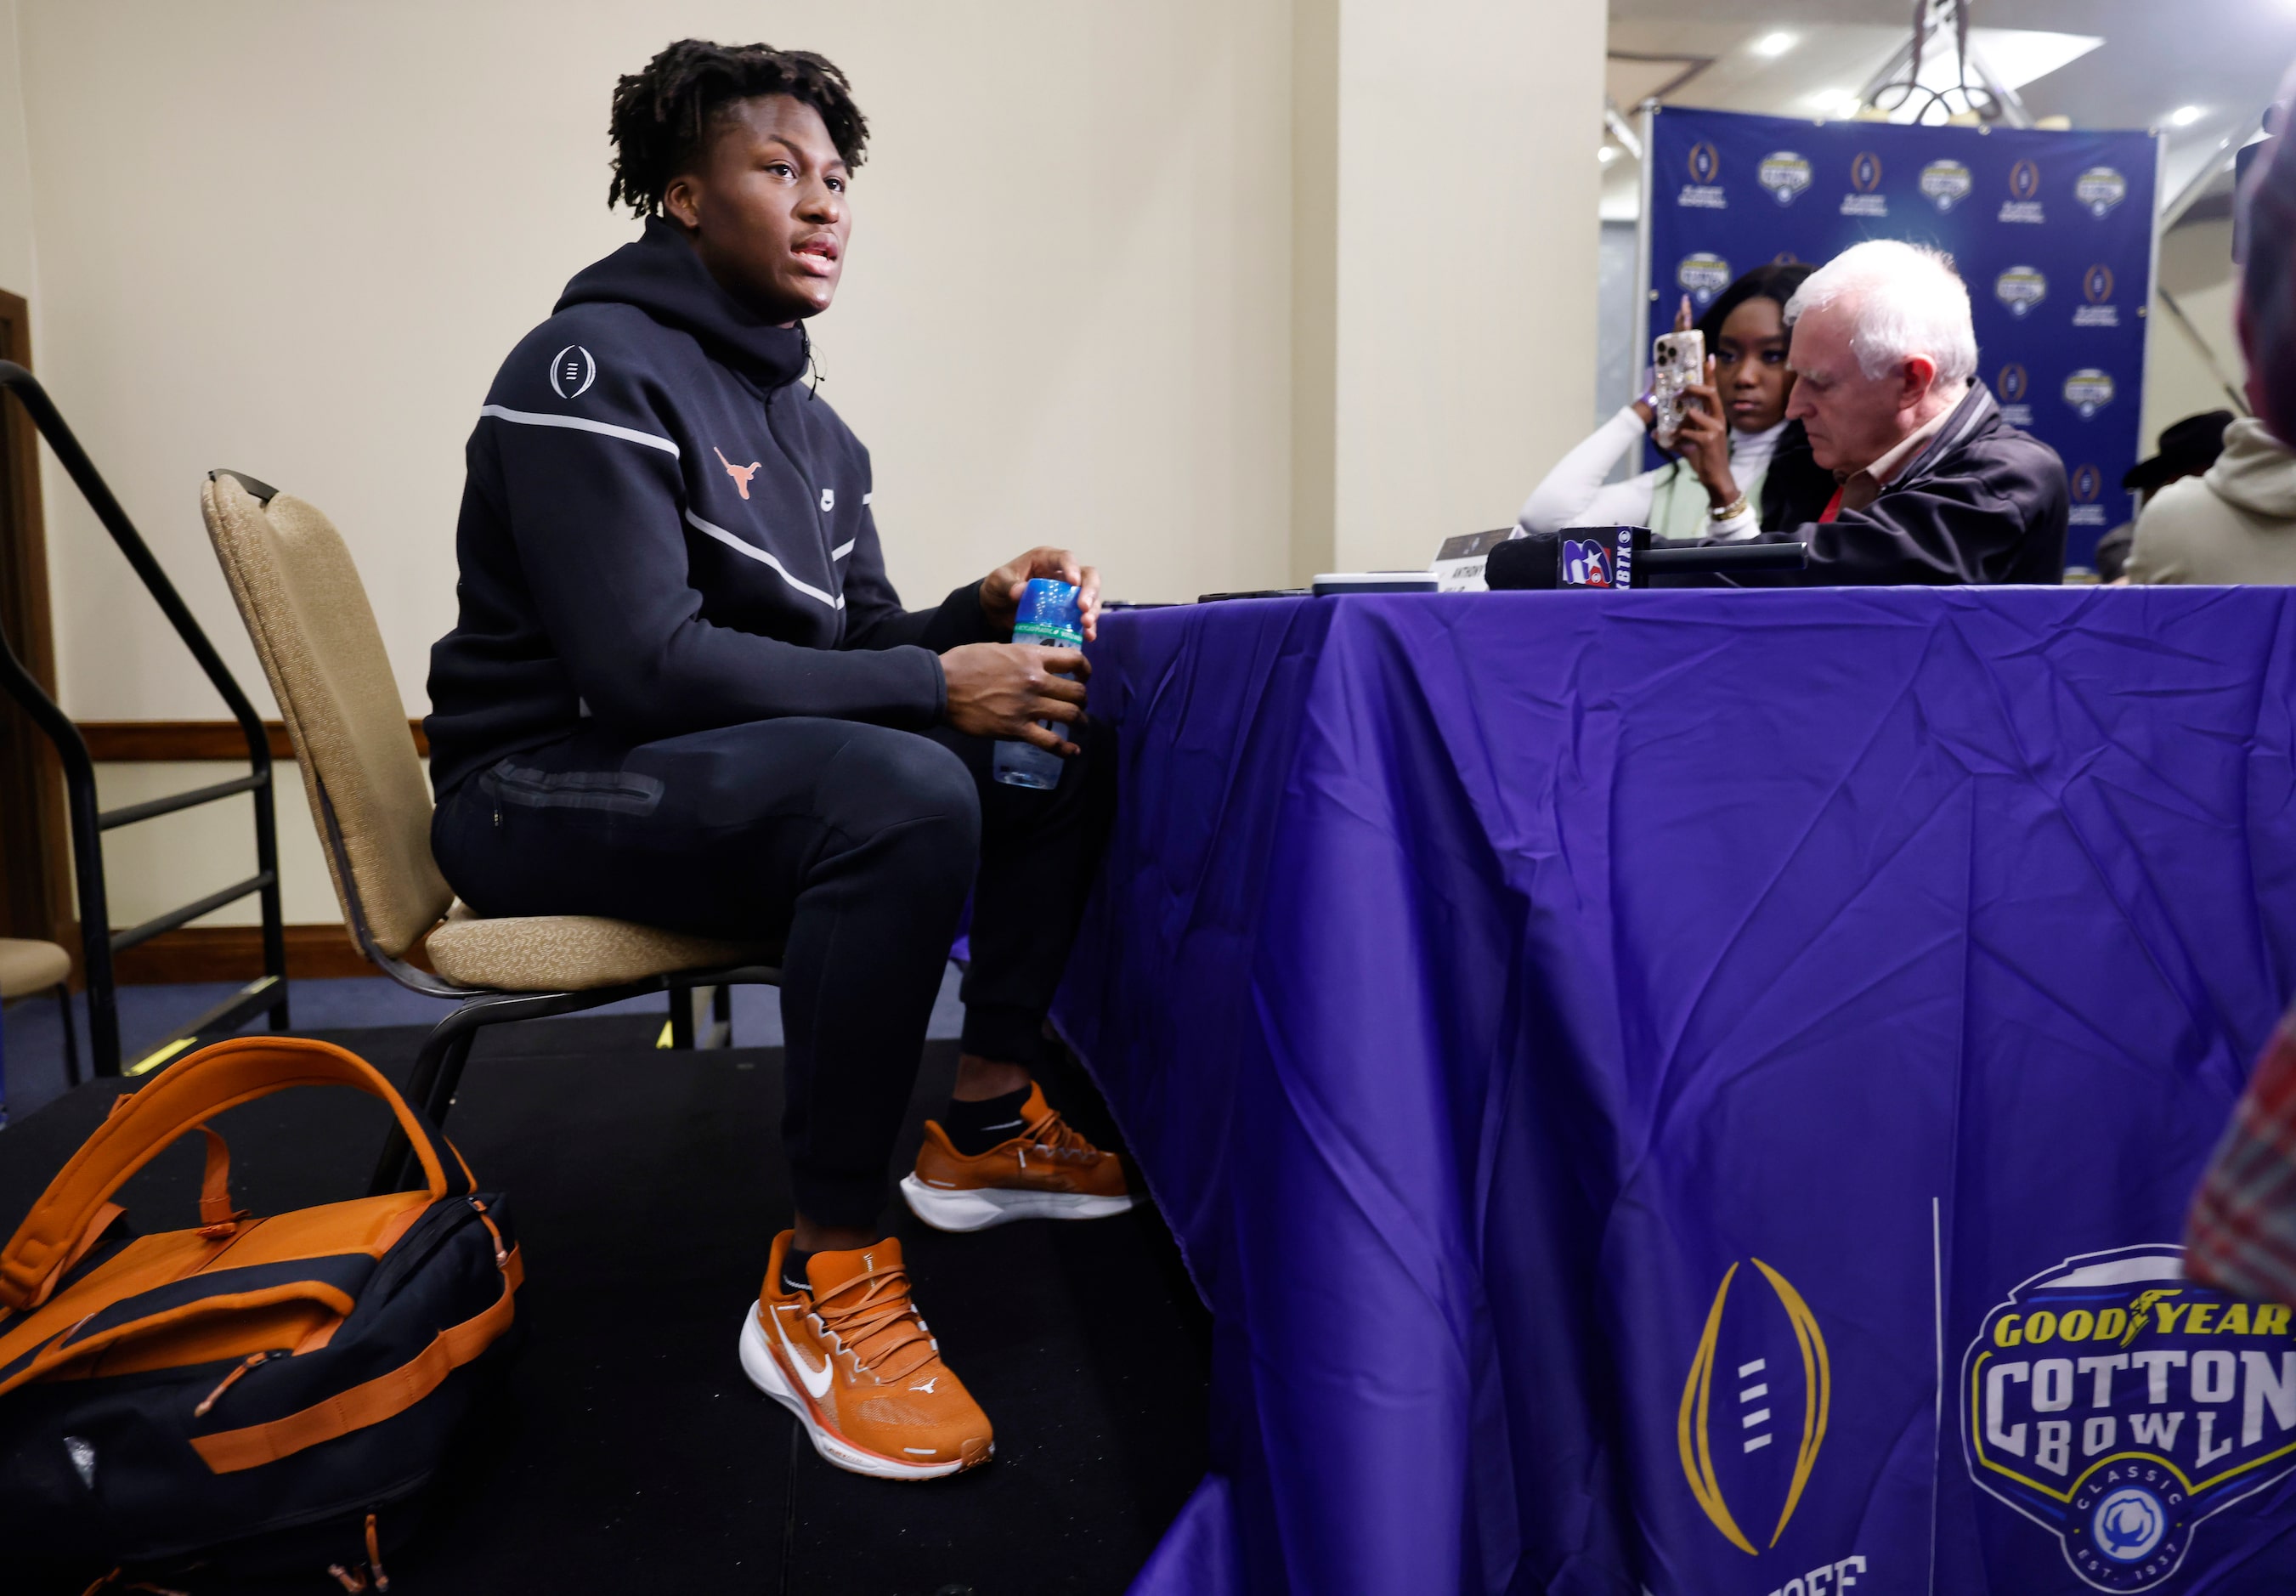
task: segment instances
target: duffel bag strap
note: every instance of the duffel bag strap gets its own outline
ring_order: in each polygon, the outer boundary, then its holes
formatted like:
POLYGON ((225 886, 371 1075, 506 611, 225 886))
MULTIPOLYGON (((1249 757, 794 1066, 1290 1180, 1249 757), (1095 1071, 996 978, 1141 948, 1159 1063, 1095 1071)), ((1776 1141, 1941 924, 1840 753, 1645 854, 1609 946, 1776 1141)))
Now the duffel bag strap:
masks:
POLYGON ((523 1279, 522 1263, 516 1249, 502 1253, 497 1231, 497 1263, 502 1274, 501 1292, 494 1303, 476 1315, 438 1332, 420 1353, 404 1364, 316 1404, 276 1419, 234 1430, 192 1436, 191 1444, 214 1474, 249 1470, 393 1418, 429 1397, 454 1370, 474 1361, 510 1328, 515 1315, 514 1295, 523 1279))
MULTIPOLYGON (((228 1040, 202 1049, 167 1069, 119 1106, 58 1174, 0 1255, 0 1304, 19 1312, 37 1303, 97 1212, 124 1183, 177 1138, 232 1107, 295 1087, 341 1084, 365 1092, 388 1105, 415 1152, 434 1201, 471 1191, 470 1173, 454 1149, 373 1066, 338 1046, 311 1039, 258 1036, 228 1040)), ((204 1181, 201 1222, 210 1225, 231 1217, 218 1139, 212 1132, 204 1181)))

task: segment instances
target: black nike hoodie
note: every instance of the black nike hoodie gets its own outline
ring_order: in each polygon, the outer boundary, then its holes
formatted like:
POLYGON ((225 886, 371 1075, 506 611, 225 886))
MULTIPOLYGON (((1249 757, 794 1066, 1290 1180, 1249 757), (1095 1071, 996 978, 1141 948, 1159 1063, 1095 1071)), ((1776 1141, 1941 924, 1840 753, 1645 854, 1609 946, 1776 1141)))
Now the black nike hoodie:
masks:
POLYGON ((809 360, 805 332, 761 321, 720 288, 676 229, 656 218, 640 238, 573 277, 551 317, 519 343, 497 374, 466 449, 467 478, 457 529, 458 621, 432 649, 428 720, 434 790, 442 799, 476 769, 574 732, 585 720, 629 745, 750 720, 805 714, 924 729, 941 720, 947 702, 939 651, 997 638, 970 584, 933 611, 905 612, 887 579, 872 514, 870 457, 826 402, 799 382, 809 360))

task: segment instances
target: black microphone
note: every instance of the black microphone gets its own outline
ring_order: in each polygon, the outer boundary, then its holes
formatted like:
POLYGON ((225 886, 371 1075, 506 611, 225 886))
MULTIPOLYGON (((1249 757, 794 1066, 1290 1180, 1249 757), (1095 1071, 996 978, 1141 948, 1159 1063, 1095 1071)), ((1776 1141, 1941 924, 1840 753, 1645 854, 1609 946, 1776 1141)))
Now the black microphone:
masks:
POLYGON ((1709 574, 1733 575, 1804 571, 1808 568, 1808 550, 1800 543, 1652 546, 1649 529, 1620 527, 1536 532, 1496 545, 1486 555, 1485 580, 1492 590, 1543 590, 1561 588, 1631 588, 1655 575, 1709 574), (1586 580, 1589 572, 1601 573, 1601 580, 1586 580))
POLYGON ((1797 572, 1808 570, 1808 549, 1803 544, 1798 543, 1746 543, 1734 545, 1657 547, 1635 554, 1635 572, 1659 574, 1735 574, 1750 572, 1797 572))

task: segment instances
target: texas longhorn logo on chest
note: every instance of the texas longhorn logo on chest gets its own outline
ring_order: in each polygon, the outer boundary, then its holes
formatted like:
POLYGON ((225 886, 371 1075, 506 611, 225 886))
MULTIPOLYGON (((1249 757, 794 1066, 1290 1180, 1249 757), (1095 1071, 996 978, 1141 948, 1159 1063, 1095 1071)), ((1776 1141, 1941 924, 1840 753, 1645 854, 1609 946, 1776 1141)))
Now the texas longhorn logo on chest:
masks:
POLYGON ((750 481, 759 468, 762 462, 753 461, 745 466, 734 465, 721 450, 713 446, 713 451, 718 457, 726 473, 734 481, 741 498, 746 501, 750 497, 750 481))

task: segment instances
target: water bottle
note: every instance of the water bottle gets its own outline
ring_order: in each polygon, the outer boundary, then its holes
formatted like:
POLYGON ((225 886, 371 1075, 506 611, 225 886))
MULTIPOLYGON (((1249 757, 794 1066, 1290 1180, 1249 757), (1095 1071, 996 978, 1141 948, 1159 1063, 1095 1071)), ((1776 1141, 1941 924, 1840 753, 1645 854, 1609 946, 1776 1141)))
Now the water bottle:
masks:
MULTIPOLYGON (((1021 598, 1012 640, 1050 647, 1079 647, 1084 642, 1076 587, 1051 578, 1029 580, 1021 598)), ((1021 739, 1000 739, 994 753, 993 778, 1003 784, 1037 790, 1051 790, 1058 786, 1065 761, 1060 754, 1021 739)), ((1061 724, 1039 720, 1038 725, 1059 732, 1061 724)))

